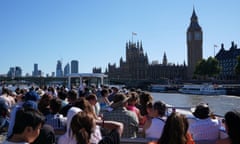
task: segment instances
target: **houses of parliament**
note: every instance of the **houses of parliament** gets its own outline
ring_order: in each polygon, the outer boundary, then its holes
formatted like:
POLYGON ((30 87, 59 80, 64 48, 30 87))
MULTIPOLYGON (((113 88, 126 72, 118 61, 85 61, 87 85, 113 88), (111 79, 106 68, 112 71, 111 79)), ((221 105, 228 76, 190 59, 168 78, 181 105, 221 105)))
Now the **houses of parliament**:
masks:
MULTIPOLYGON (((115 64, 108 64, 108 67, 105 73, 107 74, 109 78, 113 79, 130 80, 149 80, 160 81, 164 79, 175 80, 184 80, 188 79, 192 77, 197 62, 202 59, 202 29, 198 23, 198 19, 194 9, 191 17, 190 24, 188 28, 186 33, 187 37, 188 65, 184 64, 178 65, 168 63, 167 57, 166 53, 163 54, 162 63, 155 62, 149 64, 147 53, 145 53, 143 49, 142 42, 137 41, 135 44, 133 41, 126 42, 126 57, 125 62, 121 56, 119 63, 120 63, 118 68, 115 64)), ((99 69, 95 68, 94 67, 93 72, 99 72, 99 69)))

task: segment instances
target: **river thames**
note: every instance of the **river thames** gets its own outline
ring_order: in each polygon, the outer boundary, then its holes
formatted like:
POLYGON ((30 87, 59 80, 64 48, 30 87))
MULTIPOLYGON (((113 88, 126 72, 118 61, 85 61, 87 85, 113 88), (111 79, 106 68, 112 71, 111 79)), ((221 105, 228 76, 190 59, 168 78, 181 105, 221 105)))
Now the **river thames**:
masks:
POLYGON ((161 100, 168 104, 178 107, 193 107, 199 103, 202 102, 208 103, 211 110, 214 114, 222 115, 222 116, 228 111, 232 110, 236 110, 240 111, 240 97, 236 96, 222 95, 216 95, 212 96, 206 95, 192 95, 176 93, 155 93, 151 92, 152 96, 154 97, 154 101, 161 100))

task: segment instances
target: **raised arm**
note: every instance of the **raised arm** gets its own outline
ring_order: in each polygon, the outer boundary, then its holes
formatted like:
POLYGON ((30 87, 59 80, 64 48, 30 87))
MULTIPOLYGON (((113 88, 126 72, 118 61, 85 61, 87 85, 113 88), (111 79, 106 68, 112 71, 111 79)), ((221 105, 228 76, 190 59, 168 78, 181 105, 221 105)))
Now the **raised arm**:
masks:
POLYGON ((116 129, 120 135, 121 136, 123 132, 123 129, 124 127, 122 123, 114 121, 106 121, 102 120, 98 120, 97 119, 96 124, 99 125, 104 128, 111 130, 116 129))

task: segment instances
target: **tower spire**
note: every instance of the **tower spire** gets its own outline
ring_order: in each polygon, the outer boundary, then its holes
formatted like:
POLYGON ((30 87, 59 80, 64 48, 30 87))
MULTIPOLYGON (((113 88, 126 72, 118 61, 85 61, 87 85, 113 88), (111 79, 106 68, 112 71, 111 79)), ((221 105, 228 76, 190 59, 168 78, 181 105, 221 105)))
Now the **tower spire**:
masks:
POLYGON ((163 60, 162 64, 165 66, 167 65, 167 57, 165 51, 164 53, 163 60))
POLYGON ((188 77, 191 79, 194 73, 194 71, 198 61, 200 61, 202 58, 202 45, 203 39, 202 41, 203 34, 202 29, 198 22, 198 18, 196 14, 195 7, 193 7, 193 10, 192 15, 190 21, 191 21, 189 26, 187 30, 187 39, 188 63, 188 77))

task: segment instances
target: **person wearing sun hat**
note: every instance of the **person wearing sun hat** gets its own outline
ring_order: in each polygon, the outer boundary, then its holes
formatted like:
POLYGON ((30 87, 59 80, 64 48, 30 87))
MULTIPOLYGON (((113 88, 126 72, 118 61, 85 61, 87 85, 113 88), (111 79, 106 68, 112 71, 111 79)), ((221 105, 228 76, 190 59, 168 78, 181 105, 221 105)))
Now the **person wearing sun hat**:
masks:
POLYGON ((211 111, 208 104, 206 103, 200 103, 192 110, 192 114, 195 116, 196 120, 196 121, 191 123, 189 129, 190 133, 192 134, 193 138, 195 141, 204 140, 216 140, 219 138, 219 134, 220 124, 218 120, 211 117, 211 111))
POLYGON ((117 93, 114 97, 113 102, 110 106, 114 109, 112 111, 103 113, 103 118, 104 120, 108 120, 120 122, 124 124, 124 128, 122 137, 127 138, 132 138, 137 136, 138 127, 139 123, 137 116, 134 112, 127 110, 126 107, 128 103, 128 99, 129 99, 125 94, 121 93, 117 93))

